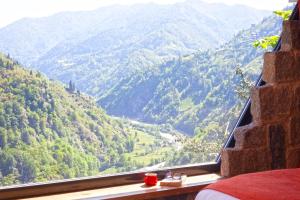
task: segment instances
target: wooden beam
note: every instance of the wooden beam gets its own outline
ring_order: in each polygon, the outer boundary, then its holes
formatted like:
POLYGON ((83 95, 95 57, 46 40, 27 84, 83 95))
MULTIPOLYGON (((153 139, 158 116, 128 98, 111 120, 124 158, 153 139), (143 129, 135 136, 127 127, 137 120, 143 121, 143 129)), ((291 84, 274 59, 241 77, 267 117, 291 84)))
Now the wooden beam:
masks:
POLYGON ((134 184, 107 188, 91 190, 79 192, 70 193, 55 195, 39 197, 27 199, 28 200, 68 200, 75 199, 77 200, 82 199, 97 200, 95 199, 117 200, 143 200, 163 197, 179 195, 197 192, 199 191, 209 184, 216 182, 217 180, 221 178, 218 174, 209 174, 203 175, 198 176, 188 177, 185 183, 180 187, 171 187, 161 186, 147 187, 143 184, 134 184))
MULTIPOLYGON (((3 200, 32 197, 72 192, 76 192, 86 190, 98 189, 103 188, 139 183, 143 182, 144 172, 133 172, 127 173, 114 175, 110 176, 101 176, 80 178, 68 180, 64 180, 44 183, 40 183, 20 185, 5 187, 0 188, 0 200, 3 200)), ((182 166, 177 168, 165 169, 155 171, 160 179, 162 179, 168 170, 179 173, 184 173, 190 176, 207 174, 212 173, 216 173, 220 171, 219 165, 215 163, 208 163, 200 165, 194 165, 182 166)))

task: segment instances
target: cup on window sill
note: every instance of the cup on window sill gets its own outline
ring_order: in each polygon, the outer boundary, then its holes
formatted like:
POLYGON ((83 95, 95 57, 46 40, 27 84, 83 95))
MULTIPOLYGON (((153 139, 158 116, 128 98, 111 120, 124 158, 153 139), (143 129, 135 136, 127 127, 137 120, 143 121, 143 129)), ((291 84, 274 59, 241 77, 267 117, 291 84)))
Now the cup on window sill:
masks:
POLYGON ((157 175, 156 173, 146 173, 144 179, 144 181, 145 185, 150 186, 154 186, 156 185, 158 180, 157 175))

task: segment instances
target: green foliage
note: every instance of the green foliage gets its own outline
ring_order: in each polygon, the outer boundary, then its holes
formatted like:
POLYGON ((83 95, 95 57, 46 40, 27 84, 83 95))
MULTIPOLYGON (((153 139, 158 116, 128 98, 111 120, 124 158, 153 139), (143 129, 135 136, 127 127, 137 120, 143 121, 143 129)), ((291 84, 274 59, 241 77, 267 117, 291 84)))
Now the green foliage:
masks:
POLYGON ((240 76, 240 78, 241 80, 239 85, 237 86, 235 91, 236 91, 240 98, 245 99, 245 100, 249 98, 249 96, 250 90, 253 85, 253 84, 245 74, 241 68, 239 67, 237 67, 236 71, 236 75, 240 76))
MULTIPOLYGON (((249 89, 256 80, 261 71, 263 50, 253 48, 252 43, 259 37, 279 34, 281 27, 281 22, 277 17, 273 16, 261 21, 263 22, 239 33, 231 40, 215 50, 200 51, 192 55, 170 60, 161 65, 158 65, 155 70, 144 72, 134 73, 131 77, 122 79, 104 95, 99 100, 99 104, 108 111, 109 114, 124 116, 128 116, 131 118, 137 118, 146 122, 166 124, 179 130, 192 137, 177 140, 182 148, 172 153, 168 157, 165 165, 170 166, 213 161, 216 157, 235 123, 246 100, 249 96, 249 89)), ((156 163, 155 159, 152 159, 151 163, 156 163)))
POLYGON ((117 116, 127 116, 131 118, 135 118, 150 123, 168 124, 190 136, 194 136, 198 132, 195 128, 199 127, 203 130, 210 126, 212 122, 216 122, 221 128, 216 131, 211 130, 207 137, 215 138, 210 135, 217 135, 221 137, 227 128, 227 122, 230 121, 230 127, 232 127, 235 119, 239 114, 239 109, 243 104, 249 95, 249 87, 256 79, 260 71, 262 50, 253 48, 252 43, 259 37, 263 37, 270 34, 279 34, 281 22, 277 17, 273 16, 266 19, 261 23, 239 33, 227 43, 214 50, 200 51, 189 56, 180 57, 177 59, 170 60, 161 65, 155 66, 156 70, 149 70, 133 74, 132 76, 123 78, 104 95, 99 99, 98 103, 110 114, 117 116), (257 58, 259 62, 253 63, 257 58))
POLYGON ((278 41, 279 37, 278 35, 273 35, 275 36, 268 36, 263 38, 259 40, 256 40, 253 44, 254 47, 257 48, 259 47, 263 49, 268 49, 266 48, 270 47, 274 48, 276 45, 278 41))
POLYGON ((277 15, 278 16, 279 16, 284 20, 288 20, 291 14, 292 14, 292 10, 279 10, 272 12, 277 15))
MULTIPOLYGON (((270 47, 275 48, 276 45, 279 39, 279 35, 275 35, 271 36, 267 36, 253 42, 253 46, 256 48, 261 47, 259 48, 266 49, 270 47)), ((280 17, 284 20, 288 20, 291 14, 292 14, 292 10, 278 10, 273 12, 274 14, 280 17)))
MULTIPOLYGON (((143 32, 137 30, 134 40, 126 33, 111 32, 100 40, 97 35, 90 40, 83 39, 84 43, 68 46, 61 55, 71 55, 66 60, 76 60, 75 65, 57 56, 43 54, 47 59, 39 62, 44 72, 57 74, 66 82, 70 80, 70 75, 80 75, 81 79, 75 78, 77 85, 89 93, 99 97, 99 104, 105 108, 109 114, 133 118, 161 125, 151 125, 122 118, 110 117, 94 102, 93 98, 76 92, 75 84, 70 81, 66 89, 60 84, 48 80, 39 72, 25 70, 10 58, 0 55, 0 185, 6 185, 31 182, 44 181, 136 170, 149 166, 170 166, 213 161, 218 153, 237 117, 248 93, 247 88, 255 79, 260 71, 260 66, 262 51, 258 49, 253 49, 251 45, 257 37, 278 34, 280 25, 279 19, 269 18, 261 23, 239 33, 230 41, 214 50, 202 50, 190 55, 189 53, 199 48, 188 49, 196 43, 206 46, 216 45, 201 37, 185 36, 187 31, 181 32, 185 39, 175 44, 178 38, 171 38, 182 30, 173 26, 166 32, 150 32, 150 40, 136 39, 145 36, 143 32), (99 46, 116 46, 111 44, 102 45, 103 41, 121 41, 127 43, 116 53, 109 48, 99 51, 99 46), (189 55, 176 57, 179 49, 185 49, 189 55), (140 44, 132 45, 133 41, 143 41, 144 48, 140 49, 140 44), (94 47, 98 56, 90 56, 94 47), (101 71, 92 66, 101 64, 101 71), (72 48, 76 46, 80 46, 80 50, 72 48), (186 133, 181 135, 178 130, 186 133), (57 65, 59 59, 62 63, 57 65)), ((202 36, 210 35, 206 33, 202 36)))
MULTIPOLYGON (((142 160, 149 160, 154 157, 153 153, 167 148, 165 144, 166 139, 160 137, 156 132, 162 128, 143 125, 137 125, 129 121, 123 124, 122 119, 112 118, 106 115, 103 110, 99 108, 90 96, 74 94, 75 84, 70 84, 72 90, 68 91, 60 84, 50 81, 37 72, 25 70, 14 61, 0 54, 0 100, 0 185, 6 185, 71 178, 103 174, 108 173, 113 170, 116 172, 129 171, 148 166, 150 162, 139 162, 132 158, 141 151, 140 146, 143 141, 139 135, 149 139, 143 148, 149 149, 138 158, 142 160)), ((166 158, 159 154, 155 158, 162 160, 166 158)), ((169 148, 175 144, 170 144, 169 148)))

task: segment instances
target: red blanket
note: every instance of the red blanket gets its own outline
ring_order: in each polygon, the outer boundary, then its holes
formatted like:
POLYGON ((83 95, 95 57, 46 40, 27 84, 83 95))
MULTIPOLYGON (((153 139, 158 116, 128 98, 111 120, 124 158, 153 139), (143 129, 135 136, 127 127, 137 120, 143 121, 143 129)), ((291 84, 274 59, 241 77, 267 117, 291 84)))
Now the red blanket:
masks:
POLYGON ((242 175, 220 181, 214 184, 208 186, 206 189, 212 189, 232 196, 242 200, 300 200, 300 168, 296 169, 290 169, 269 171, 242 175))

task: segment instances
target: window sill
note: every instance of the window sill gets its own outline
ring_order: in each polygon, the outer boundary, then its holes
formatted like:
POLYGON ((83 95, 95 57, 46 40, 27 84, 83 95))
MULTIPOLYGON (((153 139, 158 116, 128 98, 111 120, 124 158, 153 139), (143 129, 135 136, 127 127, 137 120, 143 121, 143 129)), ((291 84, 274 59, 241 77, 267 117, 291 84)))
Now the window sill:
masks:
POLYGON ((142 199, 149 199, 169 196, 178 195, 196 192, 201 190, 206 186, 217 181, 217 180, 221 178, 219 174, 205 174, 207 175, 192 176, 187 178, 186 182, 180 187, 168 187, 162 186, 146 187, 142 184, 134 184, 115 187, 104 188, 100 189, 88 190, 80 192, 65 193, 63 194, 46 196, 40 197, 30 198, 30 200, 50 200, 54 199, 58 200, 63 199, 63 200, 80 199, 107 199, 111 200, 116 199, 120 200, 137 199, 135 200, 142 199))

